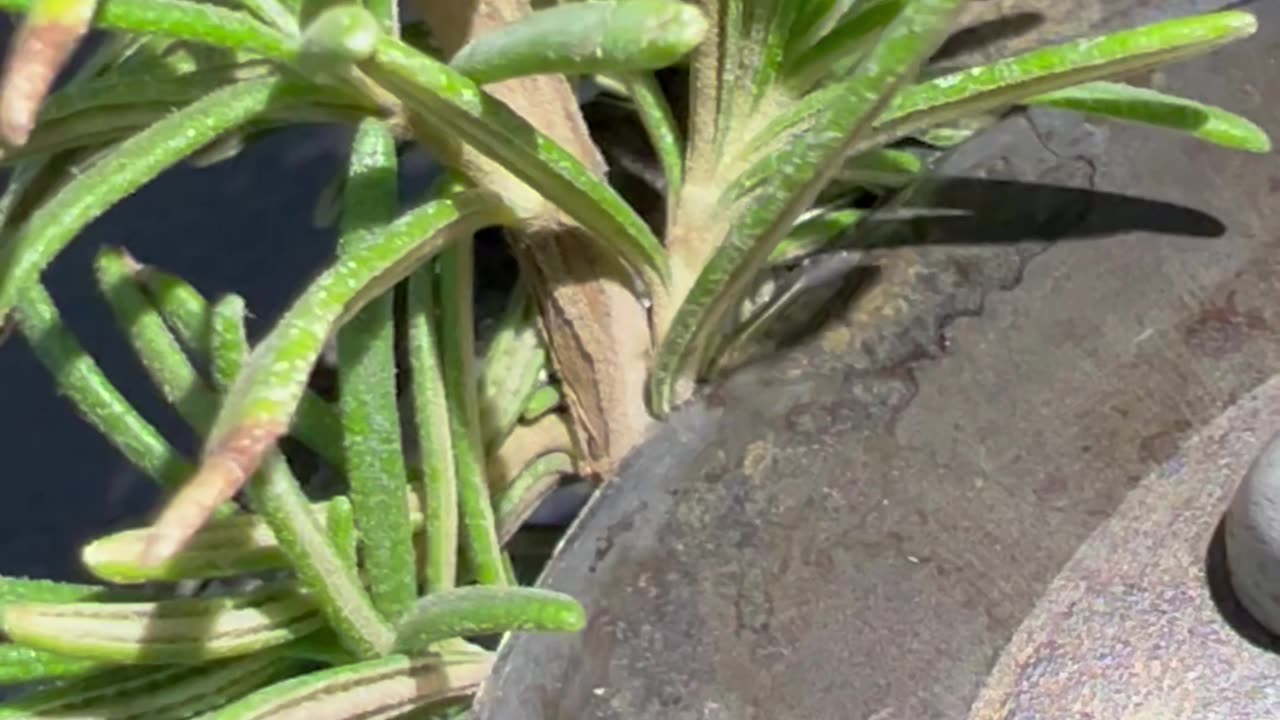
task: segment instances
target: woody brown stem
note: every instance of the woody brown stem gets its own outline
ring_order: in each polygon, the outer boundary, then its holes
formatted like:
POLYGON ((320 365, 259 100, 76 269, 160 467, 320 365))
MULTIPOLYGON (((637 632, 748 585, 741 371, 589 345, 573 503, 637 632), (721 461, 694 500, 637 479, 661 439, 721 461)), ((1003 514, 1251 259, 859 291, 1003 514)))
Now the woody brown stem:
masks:
MULTIPOLYGON (((611 475, 624 455, 642 439, 651 421, 643 401, 651 339, 648 315, 634 293, 623 269, 574 223, 548 202, 539 201, 532 212, 524 210, 521 226, 514 232, 515 249, 538 297, 540 316, 571 413, 574 439, 584 474, 611 475)), ((603 177, 606 165, 590 136, 569 82, 561 76, 530 76, 489 85, 484 88, 603 177)), ((419 0, 419 9, 447 56, 453 54, 470 40, 532 11, 528 0, 419 0)), ((502 194, 525 199, 532 192, 499 167, 465 149, 462 164, 477 181, 502 194)))

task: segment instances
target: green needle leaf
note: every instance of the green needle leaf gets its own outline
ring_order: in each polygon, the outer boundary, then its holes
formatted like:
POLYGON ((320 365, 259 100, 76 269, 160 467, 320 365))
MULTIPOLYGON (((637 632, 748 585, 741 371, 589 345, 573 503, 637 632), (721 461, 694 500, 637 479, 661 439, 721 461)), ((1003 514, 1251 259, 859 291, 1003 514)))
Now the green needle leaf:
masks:
POLYGON ((296 15, 296 8, 291 10, 287 5, 277 0, 237 0, 241 5, 259 19, 265 23, 289 35, 296 35, 299 31, 298 19, 296 15))
POLYGON ((1100 37, 1075 41, 1037 50, 991 64, 949 74, 904 90, 877 123, 876 132, 864 139, 860 146, 874 147, 935 125, 991 109, 1017 104, 1040 95, 1087 82, 1132 73, 1199 55, 1256 32, 1257 20, 1246 12, 1228 11, 1165 21, 1100 37))
POLYGON ((215 92, 180 111, 168 116, 124 142, 108 155, 71 180, 36 210, 21 228, 5 240, 0 250, 0 319, 6 316, 24 290, 35 282, 46 266, 88 223, 165 170, 227 131, 244 123, 270 107, 280 84, 276 79, 254 79, 215 92))
POLYGON ((166 402, 172 404, 187 423, 201 435, 207 431, 218 405, 218 399, 193 367, 160 315, 145 296, 135 276, 141 266, 123 250, 116 248, 102 248, 95 261, 95 276, 115 319, 141 361, 148 375, 166 402))
POLYGON ((462 546, 479 583, 490 585, 505 584, 506 577, 486 475, 484 445, 481 432, 475 360, 473 304, 474 300, 473 280, 474 270, 473 242, 468 238, 449 247, 438 260, 441 316, 441 360, 447 400, 457 482, 462 546))
MULTIPOLYGON (((301 489, 286 460, 278 450, 268 449, 260 472, 247 488, 252 507, 265 517, 274 537, 293 565, 294 571, 319 604, 344 647, 355 657, 370 657, 384 654, 390 642, 391 628, 377 612, 361 584, 347 553, 334 542, 301 489)), ((225 311, 227 303, 219 303, 212 316, 211 351, 215 357, 238 355, 242 359, 248 344, 243 336, 243 312, 232 303, 230 310, 235 314, 225 311)), ((193 479, 166 511, 169 522, 187 512, 203 521, 206 513, 202 489, 193 479)), ((153 527, 142 548, 140 559, 143 565, 157 565, 155 549, 156 531, 153 527)), ((162 532, 166 515, 162 515, 160 524, 162 532)), ((172 560, 174 552, 161 556, 172 560)))
POLYGON ((810 48, 789 62, 784 71, 788 85, 800 94, 811 88, 823 78, 847 71, 850 64, 856 61, 875 39, 877 33, 887 27, 906 5, 906 0, 877 0, 873 2, 856 4, 851 12, 810 48))
POLYGON ((7 603, 0 614, 0 625, 8 637, 26 646, 74 657, 113 662, 150 664, 189 663, 247 654, 291 640, 324 626, 312 600, 292 589, 271 588, 239 597, 166 600, 148 603, 7 603))
POLYGON ((59 390, 91 425, 133 464, 163 487, 176 488, 191 474, 193 467, 123 396, 62 321, 59 311, 42 284, 38 282, 28 287, 21 295, 14 316, 18 328, 39 360, 51 373, 59 390))
POLYGON ((517 423, 530 395, 535 389, 548 364, 548 355, 541 336, 532 295, 522 282, 513 291, 495 334, 486 351, 484 364, 480 376, 480 418, 485 447, 491 452, 499 447, 517 423))
MULTIPOLYGON (((391 621, 399 617, 417 597, 415 559, 405 489, 407 482, 397 402, 393 294, 388 290, 357 312, 339 332, 337 340, 340 398, 345 462, 367 578, 376 608, 391 621)), ((381 121, 367 120, 358 127, 352 147, 345 189, 340 254, 348 257, 377 238, 377 231, 393 222, 398 202, 398 184, 395 139, 381 121)))
POLYGON ((510 221, 503 207, 483 193, 472 192, 432 202, 402 216, 370 242, 346 253, 312 283, 252 353, 224 401, 207 442, 201 469, 171 502, 154 527, 146 560, 157 563, 172 555, 204 521, 210 508, 237 492, 288 426, 305 388, 310 373, 328 337, 363 306, 395 284, 428 257, 459 237, 468 237, 478 228, 510 221))
POLYGON ((414 425, 416 429, 426 533, 423 559, 426 591, 432 593, 454 587, 456 583, 459 540, 457 475, 446 386, 441 365, 438 316, 434 276, 436 263, 429 263, 410 276, 408 296, 408 351, 411 373, 414 425))
POLYGON ((684 180, 684 150, 678 125, 665 96, 655 77, 647 72, 623 75, 621 79, 634 105, 657 156, 667 183, 666 191, 669 213, 678 196, 684 180))
MULTIPOLYGON (((143 266, 134 273, 151 302, 179 340, 197 359, 208 362, 216 388, 222 392, 229 388, 249 351, 245 330, 246 309, 243 298, 235 295, 225 296, 212 307, 198 290, 180 278, 151 266, 143 266), (225 330, 226 336, 216 344, 224 349, 221 353, 212 353, 213 313, 221 313, 224 319, 216 326, 225 330)), ((329 403, 311 390, 306 390, 289 433, 335 468, 343 468, 342 443, 342 427, 336 411, 329 403)))
POLYGON ((786 58, 793 58, 811 46, 834 27, 852 7, 858 4, 860 0, 809 0, 799 10, 790 30, 790 36, 786 50, 786 58))
POLYGON ((782 242, 778 244, 769 257, 769 264, 783 264, 795 261, 820 250, 836 240, 847 235, 848 231, 865 217, 865 212, 854 209, 842 209, 816 214, 797 223, 795 227, 782 242))
MULTIPOLYGON (((10 643, 0 644, 0 686, 26 683, 79 676, 102 669, 104 664, 91 660, 71 657, 10 643)), ((4 717, 3 705, 0 705, 0 717, 4 717)))
POLYGON ((344 3, 332 6, 319 14, 308 24, 302 38, 299 56, 299 62, 306 71, 340 74, 350 69, 354 63, 365 59, 372 55, 377 42, 383 31, 377 19, 367 10, 357 4, 344 3))
POLYGON ((1247 119, 1222 109, 1149 89, 1111 82, 1097 81, 1036 96, 1026 100, 1024 104, 1074 111, 1101 117, 1154 126, 1186 133, 1204 141, 1233 149, 1262 154, 1269 153, 1273 147, 1265 131, 1247 119))
POLYGON ((100 720, 182 720, 221 706, 293 672, 299 667, 296 661, 268 652, 247 657, 189 666, 117 668, 37 691, 0 705, 0 720, 79 717, 100 720))
POLYGON ((962 0, 916 0, 883 32, 862 63, 865 68, 833 102, 809 131, 788 136, 785 146, 760 161, 771 181, 750 200, 726 239, 700 273, 674 317, 658 351, 650 383, 650 410, 662 416, 688 391, 707 362, 706 356, 729 312, 735 307, 775 248, 840 167, 851 146, 870 129, 880 110, 891 100, 899 85, 913 76, 916 68, 936 47, 962 0))
MULTIPOLYGON (((81 559, 87 570, 97 577, 118 584, 134 584, 154 581, 175 582, 180 580, 228 577, 287 567, 288 560, 270 526, 261 515, 238 514, 213 520, 192 537, 182 550, 163 563, 153 566, 145 566, 139 563, 149 535, 149 529, 124 530, 92 541, 82 549, 81 559)), ((333 534, 336 529, 329 526, 332 507, 333 501, 309 504, 309 511, 314 517, 323 533, 333 534)), ((415 513, 412 518, 416 527, 421 525, 421 513, 415 513)), ((416 498, 410 498, 416 511, 416 498)))
POLYGON ((498 517, 498 534, 504 541, 512 537, 539 506, 559 484, 562 478, 573 471, 572 457, 567 453, 553 452, 536 459, 523 469, 500 494, 495 503, 495 512, 498 517))
POLYGON ((398 0, 364 0, 372 15, 376 17, 381 24, 384 32, 394 36, 400 34, 400 16, 398 0))
POLYGON ((563 396, 559 388, 554 385, 545 385, 536 389, 529 397, 520 419, 525 422, 532 422, 537 420, 558 407, 563 400, 563 396))
POLYGON ((398 626, 395 647, 397 652, 416 654, 424 651, 443 640, 517 631, 577 632, 586 625, 585 612, 580 604, 570 596, 553 591, 531 588, 470 586, 446 591, 422 598, 398 626))
POLYGON ((60 582, 56 581, 7 576, 0 576, 0 612, 10 604, 28 602, 53 603, 67 603, 105 599, 109 596, 112 589, 98 585, 60 582))
POLYGON ((537 10, 477 38, 457 52, 449 64, 456 70, 482 85, 526 75, 559 73, 572 74, 613 73, 652 70, 673 64, 700 42, 707 30, 707 20, 696 6, 677 0, 622 0, 562 4, 537 10))
MULTIPOLYGON (((287 59, 289 55, 289 39, 246 14, 207 3, 192 3, 186 0, 101 0, 101 5, 93 17, 93 27, 118 31, 178 38, 235 50, 247 50, 268 58, 287 59)), ((0 0, 0 9, 12 13, 26 13, 35 3, 31 0, 0 0)))
POLYGON ((103 77, 93 79, 54 93, 45 103, 39 117, 41 125, 83 114, 91 118, 107 111, 140 106, 144 108, 161 107, 176 108, 193 101, 232 82, 266 74, 270 70, 264 63, 193 70, 176 75, 157 75, 113 72, 103 77))
POLYGON ((327 503, 325 517, 326 529, 341 558, 346 561, 353 571, 358 569, 359 557, 359 540, 354 513, 351 501, 347 497, 337 496, 327 503))
POLYGON ((339 552, 312 512, 311 507, 284 459, 277 451, 267 456, 259 476, 247 489, 252 506, 266 518, 275 537, 291 562, 294 570, 318 603, 346 649, 357 657, 372 657, 385 654, 392 638, 390 628, 377 612, 350 564, 339 552))
POLYGON ((418 707, 472 695, 488 675, 493 659, 486 653, 460 653, 448 656, 430 655, 412 659, 398 655, 337 667, 296 677, 261 690, 218 710, 200 716, 195 720, 348 720, 352 718, 394 718, 418 707))
MULTIPOLYGON (((210 521, 177 553, 163 563, 149 566, 140 562, 149 534, 148 528, 125 530, 92 541, 82 549, 81 559, 87 570, 99 578, 118 584, 130 584, 228 577, 288 567, 288 557, 278 541, 271 526, 262 515, 239 514, 210 521)), ((306 504, 316 524, 318 534, 333 536, 343 534, 343 529, 332 524, 336 516, 341 522, 345 510, 337 505, 350 505, 346 497, 338 496, 329 501, 306 504)), ((418 495, 406 489, 411 527, 416 531, 423 527, 423 516, 418 495)), ((340 553, 346 553, 345 543, 334 543, 340 553)))
MULTIPOLYGON (((186 40, 231 49, 247 50, 273 59, 287 59, 291 56, 290 43, 287 37, 255 20, 247 14, 223 8, 210 3, 181 0, 102 0, 93 19, 94 27, 144 35, 156 35, 186 40)), ((34 4, 33 0, 0 0, 0 11, 28 12, 34 4)))
POLYGON ((432 137, 456 138, 497 163, 538 192, 538 208, 512 208, 517 215, 540 213, 542 197, 554 204, 589 231, 593 237, 656 284, 664 283, 668 273, 665 251, 635 210, 564 148, 542 134, 500 102, 485 93, 462 74, 400 42, 384 37, 378 44, 375 54, 361 66, 374 80, 401 98, 424 126, 432 129, 432 137))

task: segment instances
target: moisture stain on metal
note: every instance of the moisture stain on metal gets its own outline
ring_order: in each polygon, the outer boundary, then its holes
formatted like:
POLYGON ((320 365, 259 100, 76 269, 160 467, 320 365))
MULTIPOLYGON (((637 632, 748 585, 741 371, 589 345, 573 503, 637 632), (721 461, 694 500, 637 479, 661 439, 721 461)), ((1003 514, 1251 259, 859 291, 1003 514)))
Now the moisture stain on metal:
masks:
POLYGON ((626 515, 609 526, 602 537, 597 540, 596 548, 587 573, 594 574, 596 569, 612 550, 618 537, 625 534, 634 528, 636 515, 644 512, 648 507, 648 503, 643 501, 638 504, 626 515))
POLYGON ((1259 310, 1239 308, 1236 291, 1229 291, 1221 301, 1210 301, 1204 304, 1198 315, 1190 322, 1184 331, 1184 339, 1189 348, 1201 356, 1218 359, 1239 352, 1245 342, 1244 335, 1251 333, 1267 332, 1271 329, 1264 316, 1259 310))
POLYGON ((1175 455, 1180 447, 1182 438, 1193 426, 1189 420, 1182 418, 1173 422, 1170 426, 1142 438, 1138 446, 1138 456, 1140 460, 1155 464, 1163 464, 1175 455))

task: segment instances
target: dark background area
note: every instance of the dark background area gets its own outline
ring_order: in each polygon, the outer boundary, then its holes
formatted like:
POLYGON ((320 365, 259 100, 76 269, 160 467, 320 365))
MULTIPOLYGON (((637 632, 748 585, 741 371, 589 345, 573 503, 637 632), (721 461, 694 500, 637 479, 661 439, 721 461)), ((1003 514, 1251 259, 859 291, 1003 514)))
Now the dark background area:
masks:
MULTIPOLYGON (((102 245, 124 246, 138 259, 182 276, 211 298, 234 290, 248 301, 250 339, 257 339, 333 253, 335 230, 315 228, 312 219, 316 198, 344 164, 350 128, 307 125, 275 133, 249 145, 238 157, 203 169, 179 165, 101 217, 59 257, 43 278, 70 328, 119 389, 167 437, 186 453, 197 449, 197 440, 152 388, 97 291, 92 270, 93 257, 102 245)), ((21 337, 15 334, 0 346, 0 450, 3 454, 4 501, 0 503, 0 573, 63 579, 80 578, 78 548, 86 539, 141 521, 157 509, 159 498, 155 486, 112 448, 58 396, 49 373, 39 364, 21 337)), ((402 160, 405 199, 412 200, 424 191, 429 173, 428 160, 418 154, 402 160)), ((0 15, 0 47, 6 48, 14 25, 8 15, 0 15)))

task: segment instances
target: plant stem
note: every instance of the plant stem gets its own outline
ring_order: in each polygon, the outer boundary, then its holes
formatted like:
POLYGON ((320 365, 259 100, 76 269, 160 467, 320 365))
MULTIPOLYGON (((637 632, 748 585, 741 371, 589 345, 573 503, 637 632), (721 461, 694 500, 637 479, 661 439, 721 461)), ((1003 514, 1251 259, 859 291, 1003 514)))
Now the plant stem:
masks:
POLYGON ((740 299, 779 242, 783 240, 801 214, 811 206, 857 141, 871 131, 880 112, 892 101, 897 90, 914 75, 915 70, 939 44, 962 0, 915 0, 885 29, 864 60, 866 71, 857 75, 852 85, 827 108, 810 132, 792 137, 789 151, 765 156, 761 163, 772 170, 769 184, 748 200, 724 242, 720 244, 704 266, 672 319, 657 354, 650 380, 650 410, 663 416, 682 400, 707 366, 724 318, 740 299))
MULTIPOLYGON (((513 247, 537 301, 555 368, 566 388, 577 448, 584 472, 609 476, 625 454, 643 438, 651 421, 643 402, 651 339, 646 309, 632 292, 634 284, 609 250, 592 241, 591 235, 614 234, 599 223, 586 222, 587 214, 570 212, 588 231, 567 222, 556 205, 569 209, 584 201, 550 195, 530 197, 520 228, 513 233, 513 247)), ((576 165, 602 178, 606 166, 590 136, 570 85, 562 76, 528 76, 485 87, 488 92, 578 159, 576 165)), ((465 5, 419 0, 419 8, 447 58, 471 40, 531 12, 529 0, 475 0, 465 5)), ((512 182, 501 156, 489 161, 482 146, 474 150, 462 149, 460 164, 478 184, 500 188, 507 200, 529 192, 527 186, 512 182)), ((666 290, 650 285, 656 305, 666 290)), ((526 179, 541 190, 547 185, 530 176, 526 179)))

